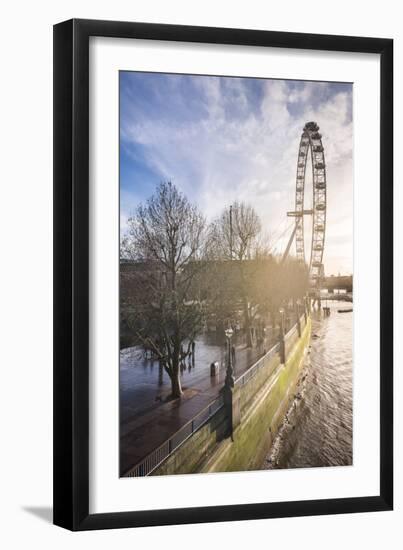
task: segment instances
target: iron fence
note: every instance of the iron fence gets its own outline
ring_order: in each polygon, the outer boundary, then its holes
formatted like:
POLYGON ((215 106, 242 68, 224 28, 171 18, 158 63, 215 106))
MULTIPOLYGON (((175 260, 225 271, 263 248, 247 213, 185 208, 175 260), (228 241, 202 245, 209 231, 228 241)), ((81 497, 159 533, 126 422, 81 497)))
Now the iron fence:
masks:
MULTIPOLYGON (((287 340, 295 334, 298 330, 298 322, 296 322, 289 330, 285 335, 283 340, 287 340)), ((301 325, 300 325, 302 328, 302 324, 301 323, 305 322, 305 318, 304 314, 302 314, 299 319, 301 325)))
POLYGON ((262 357, 252 366, 248 370, 235 380, 235 384, 238 385, 238 384, 243 385, 247 383, 250 379, 254 377, 257 373, 266 363, 269 360, 278 352, 281 344, 277 343, 262 357))
POLYGON ((296 324, 285 334, 284 339, 286 341, 294 335, 297 331, 297 324, 296 324))
POLYGON ((142 477, 150 474, 177 449, 223 407, 224 403, 223 396, 221 395, 203 409, 194 417, 183 426, 167 440, 149 454, 144 459, 125 474, 126 477, 142 477))
MULTIPOLYGON (((262 357, 244 373, 237 379, 235 381, 235 385, 239 384, 243 385, 247 383, 250 379, 254 377, 261 368, 265 365, 266 361, 270 360, 280 349, 280 343, 278 342, 262 357)), ((296 322, 285 335, 283 339, 287 340, 291 337, 298 331, 297 322, 296 322)), ((300 318, 300 322, 305 321, 304 314, 302 314, 300 318)))

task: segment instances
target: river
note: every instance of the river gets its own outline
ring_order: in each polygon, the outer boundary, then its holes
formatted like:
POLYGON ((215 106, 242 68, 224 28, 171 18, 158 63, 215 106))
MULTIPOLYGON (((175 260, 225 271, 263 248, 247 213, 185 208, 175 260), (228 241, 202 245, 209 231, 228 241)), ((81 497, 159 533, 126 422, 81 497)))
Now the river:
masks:
POLYGON ((328 301, 327 305, 332 309, 329 317, 313 316, 311 345, 298 384, 294 399, 269 453, 263 465, 263 469, 295 468, 351 465, 353 460, 352 443, 352 345, 353 313, 340 313, 336 310, 352 308, 352 304, 336 301, 328 301))

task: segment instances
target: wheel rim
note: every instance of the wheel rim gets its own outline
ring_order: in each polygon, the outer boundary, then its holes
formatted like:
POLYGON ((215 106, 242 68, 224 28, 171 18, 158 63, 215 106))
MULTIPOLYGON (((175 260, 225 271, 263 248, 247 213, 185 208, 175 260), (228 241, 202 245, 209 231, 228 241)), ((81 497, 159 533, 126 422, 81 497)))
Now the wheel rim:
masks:
POLYGON ((319 288, 323 269, 323 257, 325 241, 326 223, 326 168, 324 150, 321 134, 319 132, 319 126, 314 122, 307 122, 304 127, 300 142, 297 163, 295 208, 296 216, 296 231, 295 235, 297 259, 305 263, 304 214, 312 214, 312 233, 309 269, 310 287, 319 288), (305 210, 304 205, 307 158, 310 151, 312 166, 312 174, 313 196, 312 211, 305 210))

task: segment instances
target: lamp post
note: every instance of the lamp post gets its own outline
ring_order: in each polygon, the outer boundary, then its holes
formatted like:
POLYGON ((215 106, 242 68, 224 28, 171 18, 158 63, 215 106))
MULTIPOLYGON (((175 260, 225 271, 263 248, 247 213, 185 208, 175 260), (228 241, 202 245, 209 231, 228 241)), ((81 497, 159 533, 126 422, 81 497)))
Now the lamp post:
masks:
POLYGON ((231 343, 231 339, 233 335, 234 330, 230 327, 229 327, 225 330, 225 334, 227 338, 228 344, 227 366, 226 371, 225 385, 228 387, 234 387, 234 382, 235 382, 233 374, 232 357, 231 343))

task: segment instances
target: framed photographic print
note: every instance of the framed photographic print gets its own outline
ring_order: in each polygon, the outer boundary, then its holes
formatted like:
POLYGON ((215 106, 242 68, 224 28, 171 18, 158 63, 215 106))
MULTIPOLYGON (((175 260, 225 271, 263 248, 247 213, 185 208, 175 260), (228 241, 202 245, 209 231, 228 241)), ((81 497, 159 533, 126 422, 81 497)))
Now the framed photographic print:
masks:
POLYGON ((391 39, 333 36, 73 19, 54 26, 54 523, 65 528, 79 530, 387 510, 393 507, 393 283, 392 279, 393 205, 393 43, 391 39))

